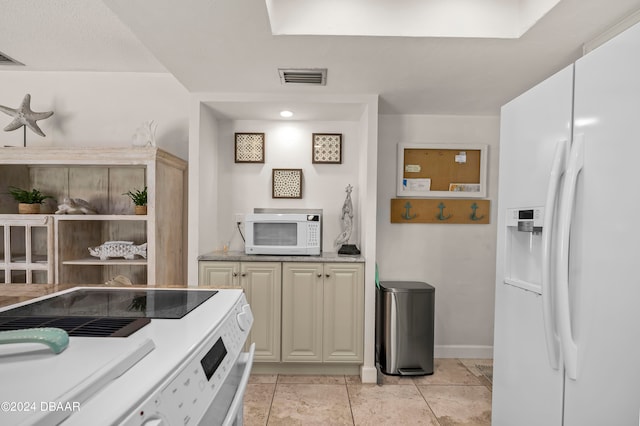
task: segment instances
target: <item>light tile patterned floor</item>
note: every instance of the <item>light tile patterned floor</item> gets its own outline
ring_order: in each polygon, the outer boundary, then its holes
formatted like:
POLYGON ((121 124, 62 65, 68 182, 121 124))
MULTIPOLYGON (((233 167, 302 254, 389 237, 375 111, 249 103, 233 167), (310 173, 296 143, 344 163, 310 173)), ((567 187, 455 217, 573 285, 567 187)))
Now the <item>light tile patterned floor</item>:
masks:
POLYGON ((409 377, 383 376, 383 385, 362 384, 358 376, 329 376, 253 375, 247 389, 244 407, 244 425, 377 425, 488 426, 491 422, 491 360, 467 359, 435 359, 434 364, 434 374, 429 376, 409 377))

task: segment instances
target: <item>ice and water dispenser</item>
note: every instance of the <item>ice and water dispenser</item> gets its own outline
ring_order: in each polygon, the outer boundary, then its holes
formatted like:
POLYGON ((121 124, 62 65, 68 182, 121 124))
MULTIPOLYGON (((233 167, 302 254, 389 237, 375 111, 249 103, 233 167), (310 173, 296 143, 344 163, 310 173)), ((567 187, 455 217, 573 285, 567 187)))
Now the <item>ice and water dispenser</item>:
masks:
POLYGON ((542 234, 544 215, 544 207, 533 207, 531 208, 519 208, 507 209, 506 216, 506 245, 504 282, 530 291, 541 292, 542 250, 543 239, 542 234))

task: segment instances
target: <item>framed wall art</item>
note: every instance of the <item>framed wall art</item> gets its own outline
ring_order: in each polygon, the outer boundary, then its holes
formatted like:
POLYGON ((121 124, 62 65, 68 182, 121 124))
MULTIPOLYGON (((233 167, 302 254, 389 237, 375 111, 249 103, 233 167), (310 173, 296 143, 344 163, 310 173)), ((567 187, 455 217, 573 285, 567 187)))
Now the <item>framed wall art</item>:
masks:
POLYGON ((312 163, 323 163, 338 164, 342 163, 342 134, 318 133, 312 133, 312 163))
POLYGON ((272 198, 302 198, 302 177, 303 179, 302 169, 272 169, 272 198))
POLYGON ((265 163, 265 133, 235 133, 235 163, 265 163))

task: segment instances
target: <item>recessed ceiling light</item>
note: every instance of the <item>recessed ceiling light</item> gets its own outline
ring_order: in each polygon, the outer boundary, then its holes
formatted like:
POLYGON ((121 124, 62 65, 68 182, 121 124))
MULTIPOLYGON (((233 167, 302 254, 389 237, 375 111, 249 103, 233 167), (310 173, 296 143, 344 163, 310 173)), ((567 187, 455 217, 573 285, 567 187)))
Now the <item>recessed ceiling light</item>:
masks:
POLYGON ((280 116, 284 118, 289 118, 293 116, 293 114, 292 112, 287 110, 284 110, 280 112, 280 116))

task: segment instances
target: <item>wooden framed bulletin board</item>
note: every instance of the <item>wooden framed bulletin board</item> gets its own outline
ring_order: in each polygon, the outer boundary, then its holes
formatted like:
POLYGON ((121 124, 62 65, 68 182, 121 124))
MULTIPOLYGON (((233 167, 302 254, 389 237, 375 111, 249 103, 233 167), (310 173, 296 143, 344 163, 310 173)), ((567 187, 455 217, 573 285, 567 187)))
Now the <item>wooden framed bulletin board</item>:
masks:
POLYGON ((488 145, 420 144, 398 144, 398 157, 397 196, 452 198, 486 198, 487 151, 488 145))

